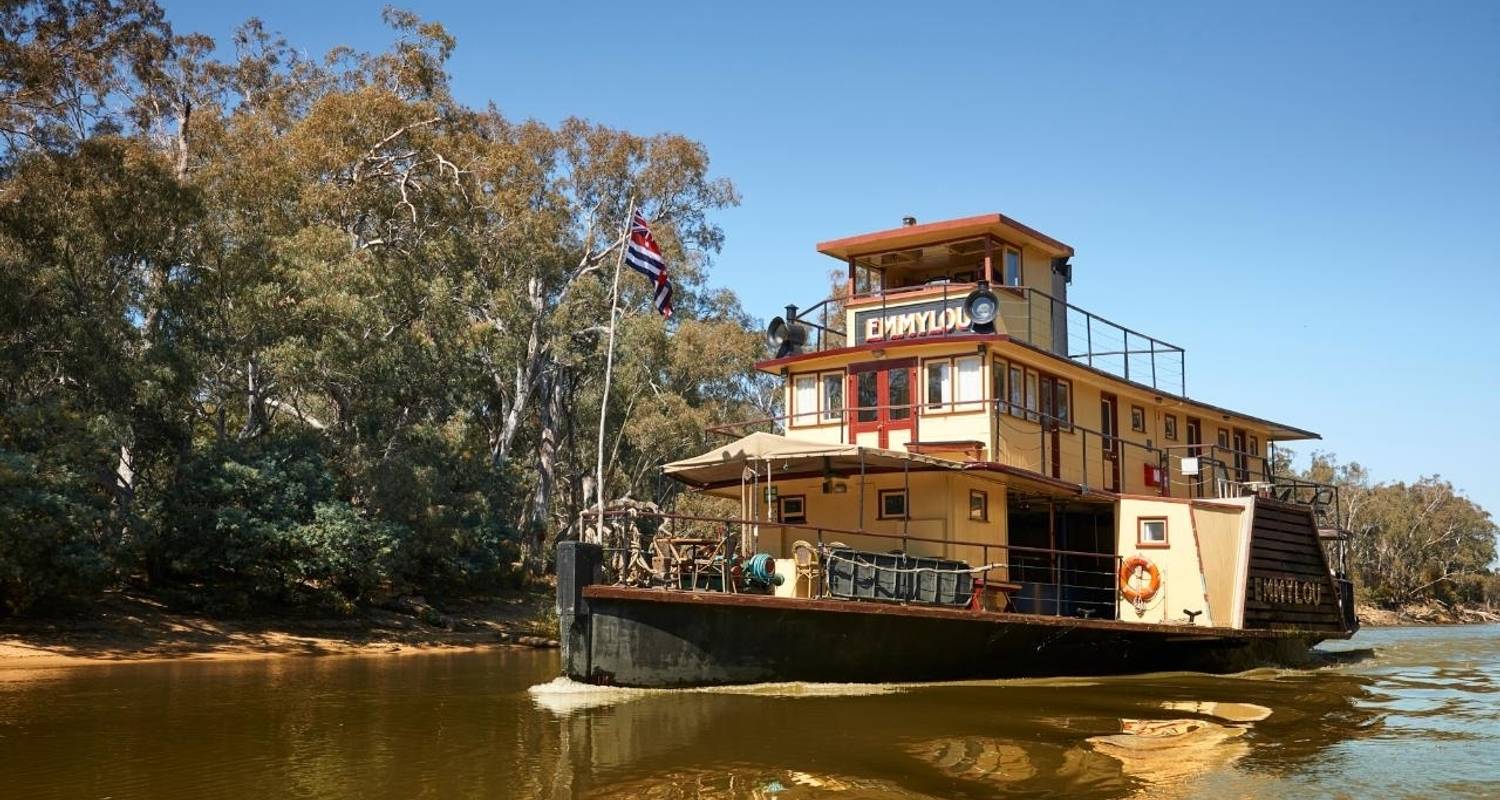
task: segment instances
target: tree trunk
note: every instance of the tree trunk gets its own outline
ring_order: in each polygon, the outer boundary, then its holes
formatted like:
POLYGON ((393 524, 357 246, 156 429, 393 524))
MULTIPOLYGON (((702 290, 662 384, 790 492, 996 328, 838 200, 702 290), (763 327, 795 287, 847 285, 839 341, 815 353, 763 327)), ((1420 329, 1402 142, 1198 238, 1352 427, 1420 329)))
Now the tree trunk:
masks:
POLYGON ((543 373, 539 386, 541 397, 538 406, 539 437, 536 457, 537 465, 537 482, 529 505, 525 528, 528 536, 526 560, 528 569, 535 575, 543 574, 545 563, 545 544, 551 521, 551 509, 556 477, 556 460, 560 425, 564 415, 560 387, 560 366, 553 364, 543 373))
POLYGON ((493 456, 498 463, 508 460, 537 379, 542 359, 542 336, 545 319, 545 310, 541 282, 533 277, 528 286, 529 301, 533 312, 525 356, 522 364, 516 368, 513 386, 513 401, 505 417, 493 448, 493 456))

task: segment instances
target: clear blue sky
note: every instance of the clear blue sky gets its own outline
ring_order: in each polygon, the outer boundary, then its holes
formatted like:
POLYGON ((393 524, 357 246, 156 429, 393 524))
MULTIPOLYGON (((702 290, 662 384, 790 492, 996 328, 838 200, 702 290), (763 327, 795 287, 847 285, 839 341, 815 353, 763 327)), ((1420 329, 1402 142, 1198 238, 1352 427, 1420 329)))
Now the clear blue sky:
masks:
MULTIPOLYGON (((1073 302, 1186 348, 1189 395, 1323 433, 1320 447, 1367 465, 1379 480, 1440 473, 1500 514, 1500 119, 1500 3, 1038 3, 947 5, 906 1, 892 4, 547 3, 409 2, 402 5, 447 25, 460 42, 450 67, 459 99, 550 122, 575 114, 640 132, 677 131, 706 143, 718 173, 736 181, 744 204, 719 216, 728 238, 712 279, 737 290, 750 312, 768 318, 786 303, 818 300, 831 261, 812 250, 819 240, 894 226, 907 213, 927 221, 999 210, 1076 247, 1073 302)), ((255 4, 166 2, 173 25, 224 40, 249 9, 314 55, 339 42, 374 50, 388 42, 376 3, 261 0, 255 4)))

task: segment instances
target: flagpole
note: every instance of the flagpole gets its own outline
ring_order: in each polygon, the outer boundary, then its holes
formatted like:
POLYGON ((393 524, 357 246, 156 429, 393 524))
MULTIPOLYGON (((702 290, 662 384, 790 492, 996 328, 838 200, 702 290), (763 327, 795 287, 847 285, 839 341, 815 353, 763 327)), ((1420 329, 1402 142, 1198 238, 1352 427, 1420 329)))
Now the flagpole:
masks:
POLYGON ((604 457, 607 410, 611 385, 613 353, 615 345, 620 275, 633 221, 635 208, 632 194, 627 204, 624 230, 620 241, 614 273, 611 297, 610 320, 604 381, 599 424, 596 475, 596 490, 598 501, 598 514, 595 531, 596 543, 602 543, 603 535, 605 500, 604 457))

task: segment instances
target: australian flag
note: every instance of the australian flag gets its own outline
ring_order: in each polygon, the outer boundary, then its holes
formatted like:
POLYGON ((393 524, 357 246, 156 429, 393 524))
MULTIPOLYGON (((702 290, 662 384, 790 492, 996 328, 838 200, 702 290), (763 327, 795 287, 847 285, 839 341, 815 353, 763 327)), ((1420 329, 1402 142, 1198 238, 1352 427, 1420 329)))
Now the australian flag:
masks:
POLYGON ((633 269, 650 279, 654 287, 653 306, 664 318, 672 315, 672 289, 668 278, 667 269, 660 250, 652 235, 647 220, 637 211, 632 221, 629 238, 626 244, 625 261, 633 269))

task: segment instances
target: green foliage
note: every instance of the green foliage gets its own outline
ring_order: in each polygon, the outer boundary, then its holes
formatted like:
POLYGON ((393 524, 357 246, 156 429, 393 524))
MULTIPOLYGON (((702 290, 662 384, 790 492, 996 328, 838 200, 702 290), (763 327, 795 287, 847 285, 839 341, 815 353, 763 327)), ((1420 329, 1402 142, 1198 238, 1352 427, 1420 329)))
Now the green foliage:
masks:
POLYGON ((47 609, 94 593, 113 577, 111 538, 111 496, 103 487, 100 475, 108 469, 111 454, 87 419, 56 408, 9 408, 0 418, 0 614, 47 609))
POLYGON ((1493 603, 1500 580, 1492 571, 1500 530, 1489 513, 1439 476, 1425 476, 1414 482, 1375 483, 1358 463, 1341 463, 1330 453, 1314 452, 1303 479, 1338 485, 1346 528, 1351 532, 1351 560, 1361 598, 1386 607, 1434 599, 1444 603, 1493 603))
POLYGON ((668 324, 650 312, 645 282, 625 277, 606 461, 607 492, 666 499, 654 466, 704 447, 702 427, 762 404, 767 384, 749 370, 762 345, 732 293, 705 291, 704 279, 723 238, 712 212, 738 201, 731 183, 711 176, 705 148, 673 133, 640 136, 573 118, 551 127, 456 103, 445 68, 457 42, 441 25, 398 10, 384 13, 395 40, 385 52, 335 51, 315 62, 252 19, 235 34, 232 56, 221 61, 207 36, 173 34, 151 0, 10 3, 0 19, 0 427, 1 432, 0 600, 9 611, 36 610, 61 598, 86 599, 104 585, 129 583, 225 610, 294 605, 344 609, 417 592, 433 598, 496 591, 545 568, 549 546, 589 503, 615 247, 630 199, 651 219, 672 266, 678 313, 668 324))

